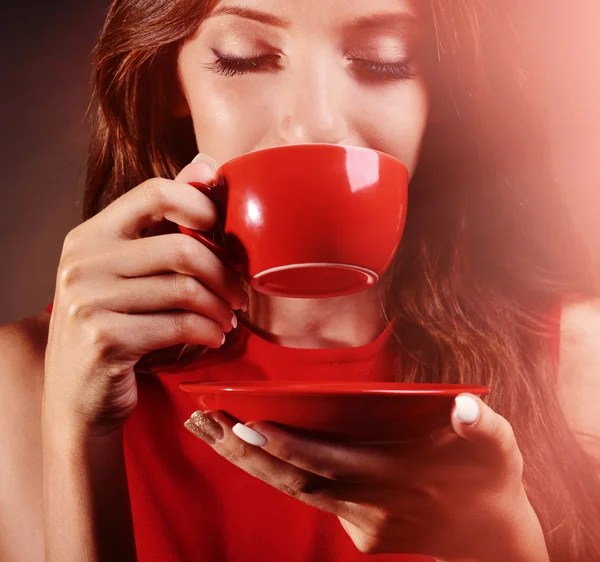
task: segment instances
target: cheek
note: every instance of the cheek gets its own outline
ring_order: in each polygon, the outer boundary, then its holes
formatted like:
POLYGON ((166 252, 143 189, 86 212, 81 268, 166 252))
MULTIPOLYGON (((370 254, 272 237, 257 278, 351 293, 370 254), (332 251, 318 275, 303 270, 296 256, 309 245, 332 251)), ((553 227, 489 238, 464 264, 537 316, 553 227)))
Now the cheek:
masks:
MULTIPOLYGON (((235 79, 227 79, 203 72, 192 80, 186 80, 186 94, 192 117, 199 151, 208 154, 220 165, 232 158, 261 147, 271 145, 273 132, 276 128, 277 111, 273 103, 278 85, 260 76, 242 78, 244 87, 235 79)), ((421 143, 428 117, 428 102, 425 86, 421 80, 416 79, 396 86, 378 90, 355 87, 348 98, 354 101, 349 104, 344 103, 336 109, 344 112, 352 134, 347 143, 371 147, 391 154, 403 161, 412 176, 417 166, 421 143)))
POLYGON ((367 104, 369 108, 367 120, 363 118, 361 135, 365 140, 367 145, 391 154, 402 161, 407 167, 411 178, 417 165, 421 146, 428 119, 429 107, 426 89, 422 81, 416 79, 405 83, 396 88, 391 88, 386 92, 380 92, 367 104))
POLYGON ((251 80, 246 79, 244 83, 247 87, 241 88, 234 83, 235 79, 227 80, 204 76, 193 87, 188 89, 189 102, 199 151, 207 154, 216 160, 219 165, 234 157, 255 149, 271 128, 270 119, 268 88, 252 87, 251 80))

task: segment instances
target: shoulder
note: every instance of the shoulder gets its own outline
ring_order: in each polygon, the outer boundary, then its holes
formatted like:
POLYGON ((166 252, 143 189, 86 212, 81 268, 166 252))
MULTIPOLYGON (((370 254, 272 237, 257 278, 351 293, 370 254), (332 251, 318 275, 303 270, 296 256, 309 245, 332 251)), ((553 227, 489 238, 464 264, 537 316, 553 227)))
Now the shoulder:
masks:
POLYGON ((600 297, 590 299, 572 301, 564 304, 562 310, 562 319, 569 319, 588 322, 600 323, 600 297))
POLYGON ((3 413, 7 415, 7 409, 13 413, 19 413, 12 411, 20 407, 23 400, 40 399, 43 388, 43 378, 45 351, 47 342, 50 317, 49 313, 44 313, 17 321, 0 327, 0 401, 3 413))
POLYGON ((574 367, 580 367, 588 371, 592 368, 600 369, 600 298, 596 299, 569 303, 564 306, 561 313, 560 332, 560 349, 561 353, 560 372, 560 378, 565 379, 564 374, 570 379, 574 367))
POLYGON ((0 557, 4 560, 43 560, 42 454, 41 437, 41 410, 44 376, 44 362, 50 314, 42 314, 0 327, 0 409, 2 416, 0 427, 0 519, 0 557))
MULTIPOLYGON (((44 359, 48 336, 50 317, 49 312, 44 312, 35 316, 29 317, 0 327, 0 386, 5 384, 14 377, 10 375, 14 368, 38 366, 43 368, 44 359)), ((18 382, 26 385, 43 383, 39 376, 39 372, 31 372, 29 377, 19 378, 18 382)))
POLYGON ((597 397, 600 396, 600 298, 592 300, 571 303, 563 307, 561 318, 560 335, 560 357, 557 393, 567 420, 574 431, 581 437, 582 441, 594 456, 600 459, 600 416, 597 397))

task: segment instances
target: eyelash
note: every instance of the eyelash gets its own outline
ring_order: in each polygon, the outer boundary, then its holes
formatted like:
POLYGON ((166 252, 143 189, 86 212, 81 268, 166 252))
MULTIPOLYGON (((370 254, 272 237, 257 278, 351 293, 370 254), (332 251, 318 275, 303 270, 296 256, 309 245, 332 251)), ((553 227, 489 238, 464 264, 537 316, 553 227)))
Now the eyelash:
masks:
POLYGON ((228 58, 216 55, 216 59, 211 63, 205 66, 210 70, 226 76, 240 76, 248 73, 255 72, 264 71, 266 67, 270 66, 274 69, 278 68, 279 55, 267 55, 251 58, 228 58))
MULTIPOLYGON (((250 58, 227 58, 216 54, 216 59, 207 65, 207 69, 222 75, 232 77, 252 73, 263 72, 267 70, 278 69, 279 55, 266 55, 250 58)), ((372 61, 363 59, 350 59, 356 67, 356 71, 365 78, 377 81, 392 81, 409 80, 415 78, 417 74, 408 60, 393 63, 372 61)))
POLYGON ((393 81, 410 80, 416 78, 418 74, 415 70, 409 59, 402 61, 393 63, 372 61, 363 59, 352 59, 352 62, 357 66, 357 70, 368 75, 377 76, 377 80, 389 80, 393 81))

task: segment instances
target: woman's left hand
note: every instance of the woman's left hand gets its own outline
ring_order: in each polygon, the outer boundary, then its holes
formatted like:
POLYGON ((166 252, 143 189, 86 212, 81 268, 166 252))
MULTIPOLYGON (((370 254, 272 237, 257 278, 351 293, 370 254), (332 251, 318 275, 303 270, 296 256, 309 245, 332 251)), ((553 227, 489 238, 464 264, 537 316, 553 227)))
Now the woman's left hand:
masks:
POLYGON ((223 412, 195 412, 185 425, 192 433, 208 442, 221 455, 245 471, 303 502, 336 515, 359 551, 366 553, 410 553, 427 555, 445 561, 475 560, 480 561, 545 562, 549 559, 540 523, 526 495, 522 480, 523 460, 510 424, 476 397, 464 394, 457 398, 452 418, 453 433, 447 432, 417 444, 374 446, 349 446, 308 439, 263 422, 252 422, 244 426, 223 412))

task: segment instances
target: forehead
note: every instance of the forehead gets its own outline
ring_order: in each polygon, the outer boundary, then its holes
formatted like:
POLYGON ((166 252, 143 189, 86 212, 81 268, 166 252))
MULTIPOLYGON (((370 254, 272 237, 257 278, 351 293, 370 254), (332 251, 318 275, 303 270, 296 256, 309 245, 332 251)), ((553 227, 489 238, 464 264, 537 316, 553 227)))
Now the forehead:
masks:
MULTIPOLYGON (((275 25, 313 28, 338 26, 359 21, 366 16, 382 16, 395 14, 407 16, 412 16, 416 20, 418 14, 413 0, 264 0, 218 0, 211 11, 211 16, 219 16, 234 17, 254 12, 259 18, 261 13, 273 17, 265 18, 265 22, 271 22, 275 25)), ((377 22, 377 17, 373 21, 377 22)))

